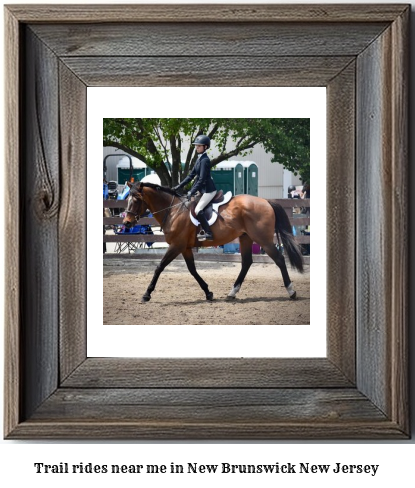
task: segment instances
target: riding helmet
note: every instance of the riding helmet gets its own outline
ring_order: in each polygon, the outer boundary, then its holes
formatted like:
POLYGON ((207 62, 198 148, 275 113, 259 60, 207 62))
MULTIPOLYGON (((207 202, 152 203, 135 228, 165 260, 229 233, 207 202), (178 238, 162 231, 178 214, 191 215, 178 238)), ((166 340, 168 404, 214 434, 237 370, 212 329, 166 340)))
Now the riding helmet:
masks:
POLYGON ((208 147, 209 149, 210 147, 210 142, 211 142, 209 137, 205 135, 198 135, 195 140, 192 144, 193 145, 203 145, 208 147))

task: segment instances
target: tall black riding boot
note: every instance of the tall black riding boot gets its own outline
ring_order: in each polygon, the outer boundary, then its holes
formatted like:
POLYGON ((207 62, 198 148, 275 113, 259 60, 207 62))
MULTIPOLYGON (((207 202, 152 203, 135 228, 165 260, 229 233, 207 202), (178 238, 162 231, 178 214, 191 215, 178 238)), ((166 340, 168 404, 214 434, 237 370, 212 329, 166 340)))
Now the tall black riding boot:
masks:
POLYGON ((197 214, 197 218, 200 223, 203 230, 197 235, 198 240, 200 241, 209 240, 213 240, 213 236, 210 227, 204 214, 203 210, 197 214))

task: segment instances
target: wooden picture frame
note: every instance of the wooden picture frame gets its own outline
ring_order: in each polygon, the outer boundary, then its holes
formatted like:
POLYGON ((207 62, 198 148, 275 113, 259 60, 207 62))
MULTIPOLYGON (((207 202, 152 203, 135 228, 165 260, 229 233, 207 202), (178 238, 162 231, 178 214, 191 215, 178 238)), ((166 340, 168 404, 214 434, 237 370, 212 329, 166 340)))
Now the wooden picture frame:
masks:
POLYGON ((409 5, 375 5, 123 5, 6 6, 6 165, 7 177, 6 220, 7 244, 6 299, 5 438, 10 439, 305 439, 406 439, 410 436, 408 397, 408 213, 407 209, 408 115, 408 39, 409 5), (128 86, 327 86, 327 160, 327 247, 327 358, 318 359, 115 359, 86 357, 86 232, 85 197, 86 137, 85 126, 87 86, 128 86))

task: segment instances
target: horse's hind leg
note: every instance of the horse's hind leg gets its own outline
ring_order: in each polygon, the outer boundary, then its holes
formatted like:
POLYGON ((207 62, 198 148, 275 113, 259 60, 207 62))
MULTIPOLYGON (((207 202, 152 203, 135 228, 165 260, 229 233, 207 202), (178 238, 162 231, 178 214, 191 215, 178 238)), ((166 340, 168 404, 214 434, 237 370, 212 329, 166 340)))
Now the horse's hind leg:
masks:
POLYGON ((155 271, 151 282, 142 298, 142 302, 148 302, 151 298, 151 294, 154 290, 159 277, 162 272, 168 264, 172 261, 180 254, 180 250, 175 247, 170 246, 163 257, 160 263, 157 267, 155 271))
POLYGON ((265 252, 273 259, 276 264, 280 269, 282 274, 284 285, 289 295, 290 299, 296 299, 296 292, 294 289, 286 267, 285 259, 282 253, 277 249, 273 243, 269 244, 262 246, 265 252))
POLYGON ((205 293, 207 300, 212 301, 213 299, 213 293, 209 291, 208 285, 201 277, 197 272, 195 264, 194 259, 193 251, 190 249, 186 249, 182 254, 184 258, 189 271, 196 280, 202 289, 205 293))
POLYGON ((242 267, 240 272, 234 284, 232 289, 229 293, 227 297, 228 301, 234 299, 239 291, 244 280, 253 262, 252 255, 252 246, 253 242, 251 238, 247 234, 243 234, 240 238, 240 249, 242 261, 242 267))

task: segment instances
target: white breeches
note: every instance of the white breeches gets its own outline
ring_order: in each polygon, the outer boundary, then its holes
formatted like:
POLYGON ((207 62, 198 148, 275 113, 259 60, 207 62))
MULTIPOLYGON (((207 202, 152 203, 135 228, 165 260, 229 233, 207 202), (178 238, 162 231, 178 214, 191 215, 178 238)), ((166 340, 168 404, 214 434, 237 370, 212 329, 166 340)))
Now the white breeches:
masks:
POLYGON ((213 199, 217 192, 215 191, 212 192, 203 194, 197 205, 195 209, 195 213, 196 215, 207 206, 212 199, 213 199))

